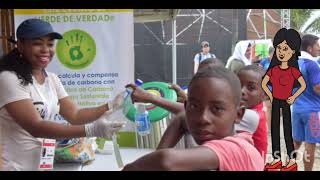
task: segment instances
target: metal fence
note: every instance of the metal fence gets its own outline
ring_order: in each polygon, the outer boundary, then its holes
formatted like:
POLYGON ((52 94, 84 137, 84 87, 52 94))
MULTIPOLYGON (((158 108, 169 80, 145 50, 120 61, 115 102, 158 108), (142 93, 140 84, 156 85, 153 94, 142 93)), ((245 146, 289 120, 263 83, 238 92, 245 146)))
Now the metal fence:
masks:
MULTIPOLYGON (((247 29, 246 22, 246 9, 241 9, 237 10, 231 9, 182 9, 176 17, 177 33, 177 83, 181 86, 187 86, 193 74, 193 59, 196 53, 201 51, 200 42, 206 39, 210 44, 210 52, 214 54, 225 63, 232 53, 232 47, 235 41, 246 39, 246 33, 247 29)), ((139 23, 135 23, 134 28, 134 32, 135 68, 135 77, 141 79, 145 82, 154 81, 172 82, 172 34, 172 25, 171 21, 163 21, 161 22, 139 23)))

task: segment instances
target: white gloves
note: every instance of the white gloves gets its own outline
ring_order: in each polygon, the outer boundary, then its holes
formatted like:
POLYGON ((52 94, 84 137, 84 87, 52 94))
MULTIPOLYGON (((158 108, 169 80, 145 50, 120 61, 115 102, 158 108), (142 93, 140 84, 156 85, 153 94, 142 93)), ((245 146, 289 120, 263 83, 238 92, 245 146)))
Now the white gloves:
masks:
POLYGON ((124 96, 125 91, 123 91, 116 95, 116 96, 112 101, 108 102, 108 104, 109 110, 104 114, 97 120, 92 123, 88 124, 85 125, 85 129, 86 137, 94 137, 111 138, 114 133, 119 131, 126 123, 125 121, 117 121, 118 118, 121 118, 116 114, 120 114, 116 111, 122 108, 124 103, 124 96))
POLYGON ((110 108, 110 112, 113 111, 113 112, 118 110, 121 109, 124 103, 124 99, 125 91, 123 91, 118 94, 116 96, 112 101, 108 102, 108 107, 110 108))
POLYGON ((107 138, 111 138, 113 134, 117 132, 124 126, 126 122, 122 121, 109 121, 106 119, 107 117, 106 115, 102 115, 100 118, 92 123, 88 124, 85 125, 85 129, 86 137, 96 137, 107 138))

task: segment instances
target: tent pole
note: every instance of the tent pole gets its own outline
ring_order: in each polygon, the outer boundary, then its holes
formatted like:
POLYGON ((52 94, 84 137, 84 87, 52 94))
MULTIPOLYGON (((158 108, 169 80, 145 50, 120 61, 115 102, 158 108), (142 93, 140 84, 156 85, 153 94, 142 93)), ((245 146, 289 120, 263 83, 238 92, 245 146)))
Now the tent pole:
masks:
POLYGON ((266 18, 266 11, 267 10, 263 9, 263 19, 264 25, 264 29, 265 41, 267 38, 267 31, 266 18))
POLYGON ((177 77, 176 66, 176 20, 173 16, 172 23, 172 40, 173 38, 172 45, 172 80, 173 84, 177 84, 177 79, 176 75, 177 77))

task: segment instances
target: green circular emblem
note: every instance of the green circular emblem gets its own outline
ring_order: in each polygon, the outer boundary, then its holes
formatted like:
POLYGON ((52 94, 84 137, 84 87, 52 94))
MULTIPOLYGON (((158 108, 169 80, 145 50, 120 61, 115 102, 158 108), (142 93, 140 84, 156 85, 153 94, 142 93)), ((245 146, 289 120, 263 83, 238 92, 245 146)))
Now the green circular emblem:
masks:
MULTIPOLYGON (((156 96, 164 98, 170 101, 175 102, 177 101, 177 95, 175 90, 169 88, 169 84, 162 82, 153 81, 153 82, 142 83, 144 84, 140 87, 142 88, 150 93, 154 94, 156 96)), ((149 116, 149 121, 153 123, 158 121, 168 116, 169 115, 169 111, 160 107, 156 106, 152 104, 147 104, 146 107, 147 112, 148 110, 149 116)), ((134 121, 136 112, 137 111, 134 105, 134 104, 127 103, 127 101, 126 100, 124 105, 128 112, 126 116, 129 120, 134 121)))
POLYGON ((95 57, 96 53, 96 45, 94 39, 86 32, 78 29, 74 29, 69 31, 68 31, 63 34, 63 39, 59 40, 56 47, 57 56, 60 62, 66 67, 70 69, 77 70, 83 69, 84 68, 90 65, 93 61, 95 57))

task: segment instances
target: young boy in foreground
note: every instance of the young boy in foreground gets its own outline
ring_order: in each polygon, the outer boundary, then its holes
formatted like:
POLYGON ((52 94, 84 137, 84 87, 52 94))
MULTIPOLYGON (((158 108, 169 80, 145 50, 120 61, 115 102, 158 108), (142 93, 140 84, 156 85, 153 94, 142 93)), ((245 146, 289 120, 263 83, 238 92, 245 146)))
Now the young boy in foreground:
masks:
POLYGON ((236 134, 234 124, 240 122, 245 111, 245 107, 240 107, 241 87, 240 82, 236 75, 226 69, 219 67, 209 67, 198 72, 192 79, 189 86, 188 95, 188 99, 185 104, 186 114, 186 124, 187 128, 199 146, 191 149, 173 149, 171 148, 158 150, 140 158, 134 162, 125 166, 123 170, 207 170, 236 171, 262 171, 264 168, 264 163, 262 157, 253 145, 253 141, 250 134, 246 132, 236 134))

